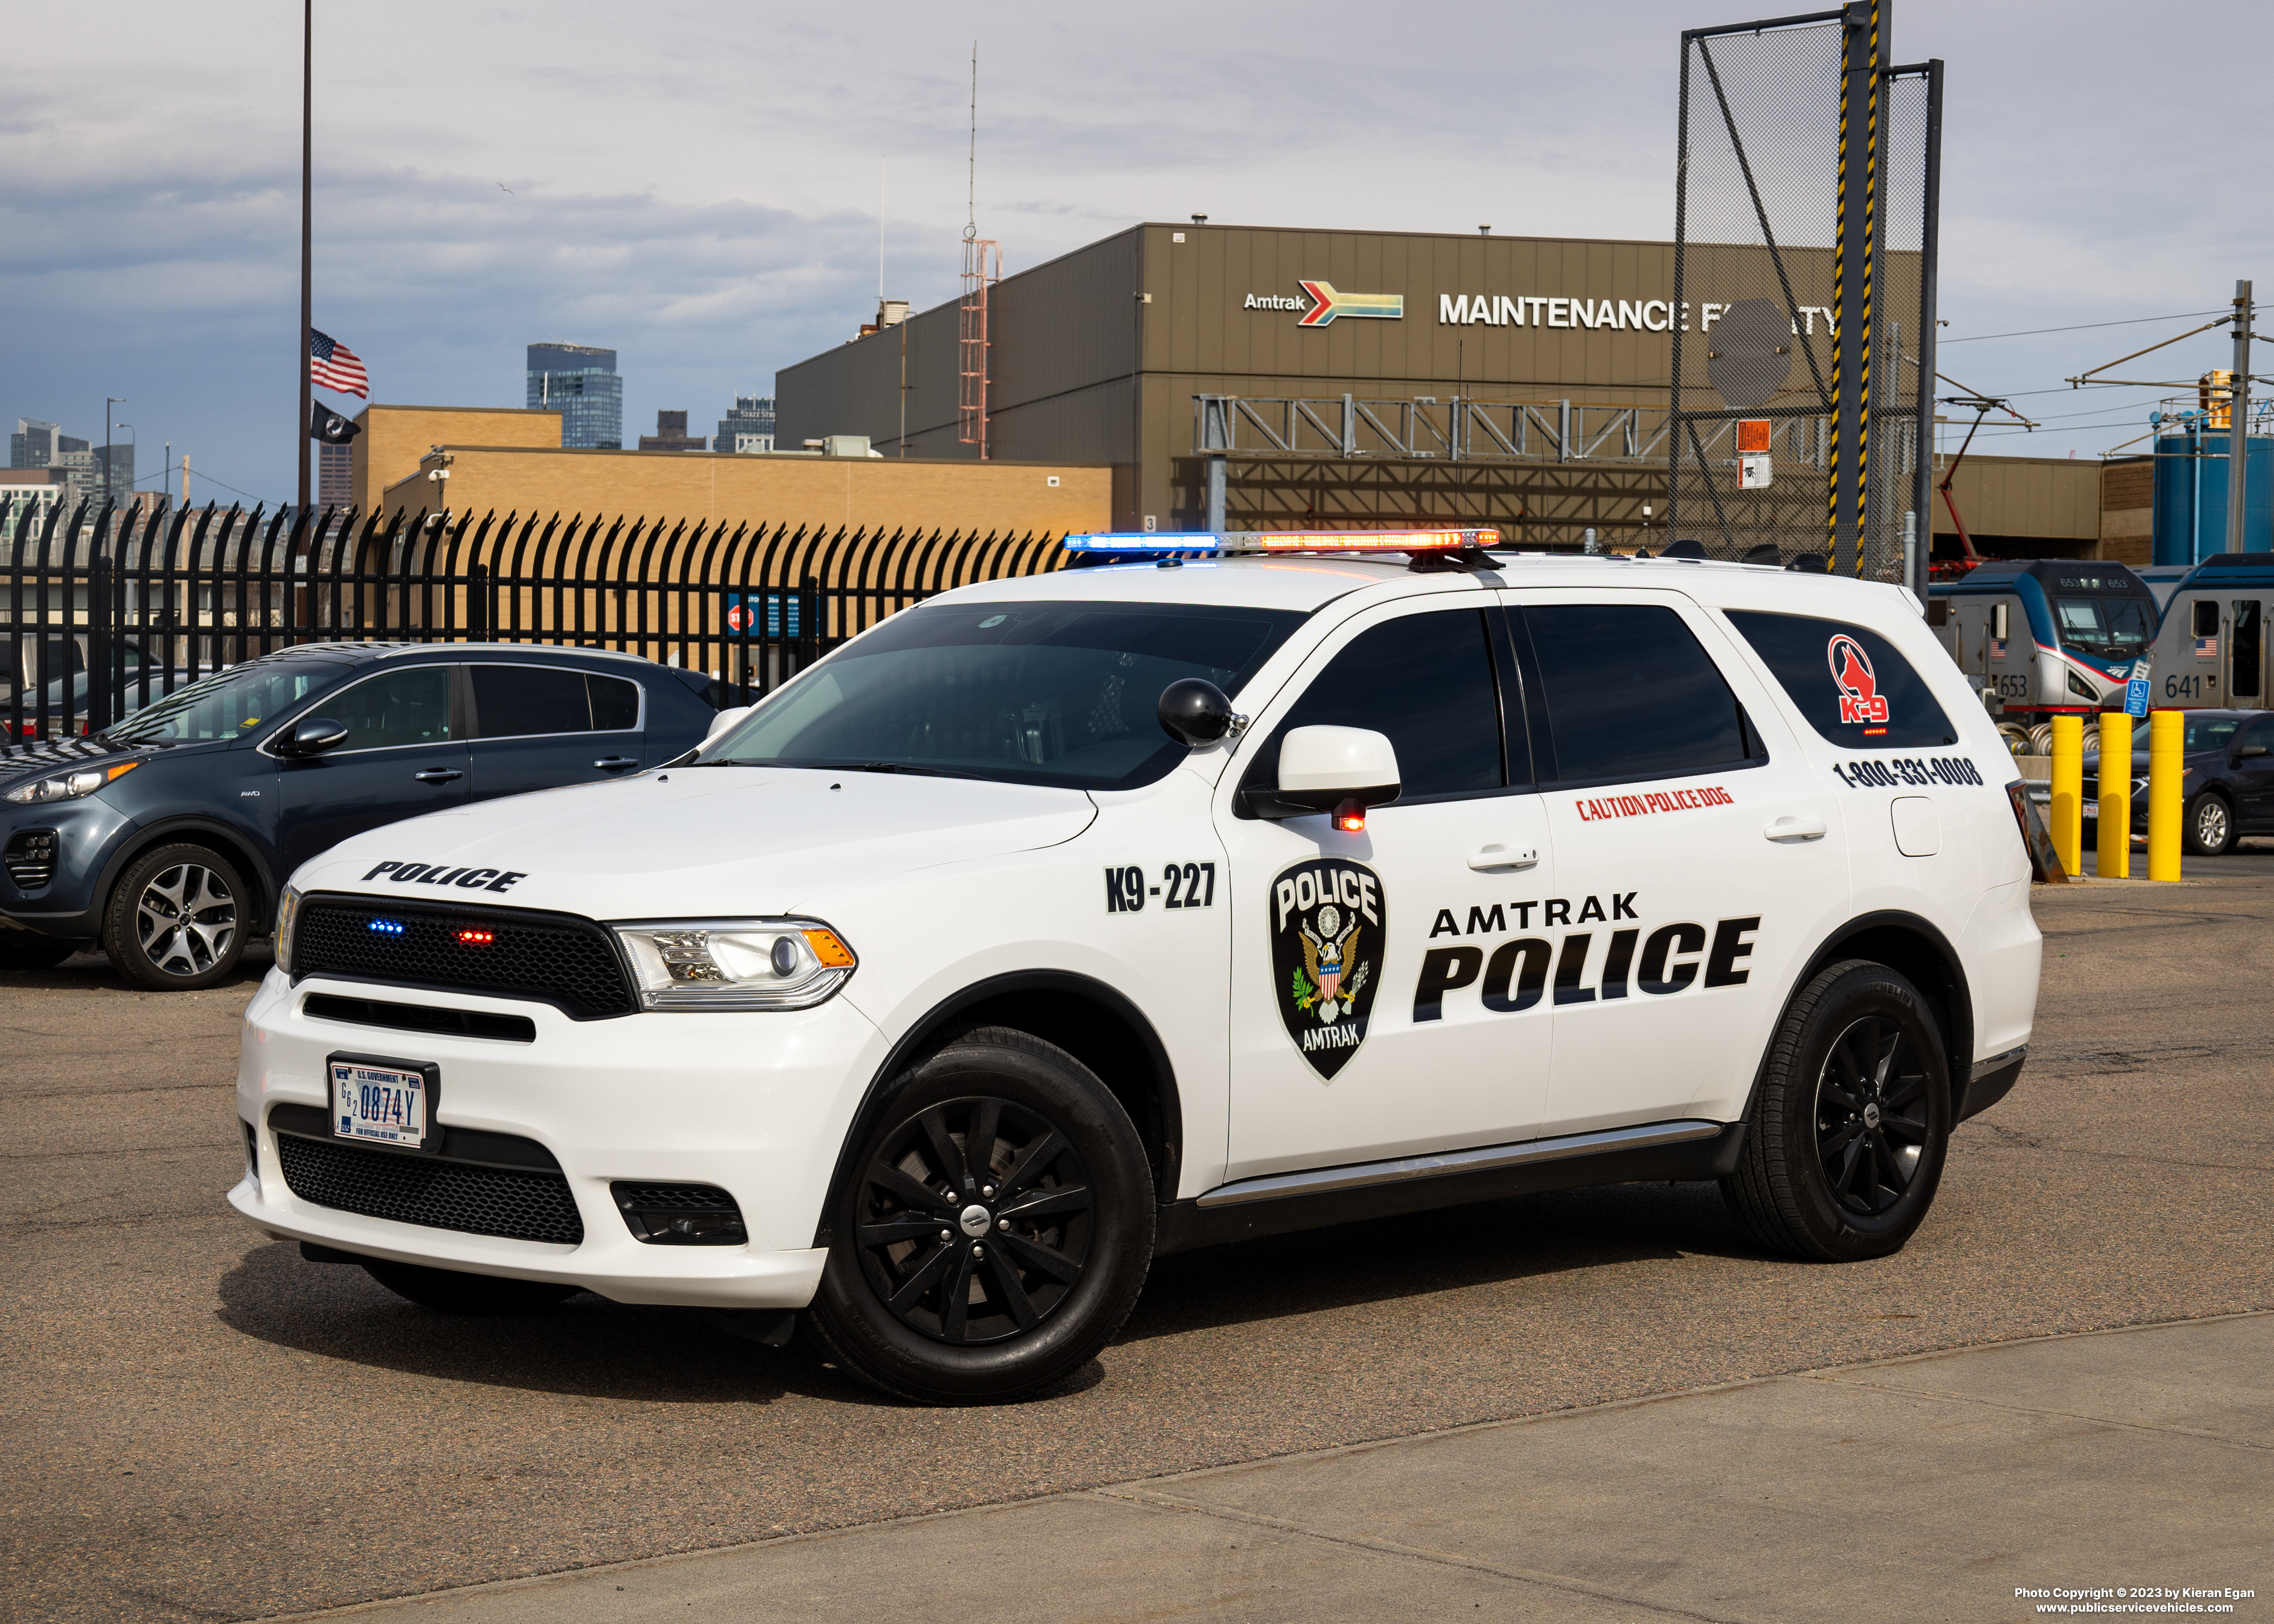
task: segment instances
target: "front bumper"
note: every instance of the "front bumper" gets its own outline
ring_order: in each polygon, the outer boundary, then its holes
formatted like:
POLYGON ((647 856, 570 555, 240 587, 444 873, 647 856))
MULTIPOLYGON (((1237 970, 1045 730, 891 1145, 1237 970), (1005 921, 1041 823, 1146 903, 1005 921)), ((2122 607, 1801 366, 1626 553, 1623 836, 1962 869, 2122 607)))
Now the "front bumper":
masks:
POLYGON ((802 1308, 817 1289, 825 1252, 812 1244, 840 1147, 856 1106, 888 1047, 874 1026, 841 996, 809 1011, 640 1015, 578 1023, 549 1006, 519 1000, 377 987, 311 976, 296 987, 273 969, 245 1013, 237 1091, 238 1116, 254 1128, 255 1162, 229 1195, 231 1206, 267 1233, 381 1259, 578 1286, 619 1302, 751 1308, 802 1308), (570 1244, 508 1239, 363 1215, 303 1199, 288 1187, 269 1112, 281 1102, 328 1109, 326 1059, 335 1051, 436 1064, 435 1120, 444 1125, 534 1139, 556 1159, 583 1222, 583 1240, 570 1244), (741 1207, 749 1238, 742 1245, 666 1245, 636 1238, 610 1194, 614 1181, 712 1184, 728 1191, 741 1207), (536 1025, 535 1042, 398 1031, 308 1016, 302 1006, 310 994, 327 993, 525 1017, 536 1025))
POLYGON ((100 881, 105 866, 131 823, 99 793, 77 801, 25 807, 0 805, 0 854, 11 851, 18 834, 52 830, 56 837, 56 861, 46 883, 20 887, 11 865, 0 861, 0 914, 21 928, 72 940, 90 937, 100 932, 100 881))

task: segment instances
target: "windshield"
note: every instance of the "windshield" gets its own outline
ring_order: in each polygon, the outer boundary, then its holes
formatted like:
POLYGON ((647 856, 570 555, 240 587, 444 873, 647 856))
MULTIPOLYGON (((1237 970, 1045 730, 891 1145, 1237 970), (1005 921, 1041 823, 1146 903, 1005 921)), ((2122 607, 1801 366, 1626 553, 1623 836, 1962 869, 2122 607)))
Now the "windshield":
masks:
POLYGON ((2080 652, 2112 659, 2134 657, 2144 650, 2150 638, 2150 605, 2146 599, 2127 597, 2061 597, 2053 600, 2061 643, 2080 652))
POLYGON ((105 732, 104 737, 117 742, 204 742, 240 737, 308 695, 332 685, 346 668, 337 663, 283 663, 246 665, 217 673, 159 698, 105 732))
POLYGON ((1163 776, 1186 751, 1163 730, 1156 712, 1161 690, 1179 679, 1202 677, 1234 695, 1306 617, 1294 612, 1185 605, 1075 602, 972 604, 909 608, 789 685, 703 756, 706 764, 758 764, 930 772, 1030 784, 1103 789, 1135 787, 1163 776))

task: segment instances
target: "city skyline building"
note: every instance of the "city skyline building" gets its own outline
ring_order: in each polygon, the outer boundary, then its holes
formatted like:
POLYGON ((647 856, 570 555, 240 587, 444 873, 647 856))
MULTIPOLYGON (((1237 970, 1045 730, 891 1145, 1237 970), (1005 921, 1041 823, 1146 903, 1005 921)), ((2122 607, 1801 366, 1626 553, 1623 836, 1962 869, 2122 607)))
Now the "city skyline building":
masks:
POLYGON ((774 449, 776 415, 774 397, 736 395, 733 411, 719 421, 713 449, 727 453, 768 453, 774 449))
POLYGON ((637 448, 642 451, 687 452, 708 449, 705 437, 689 435, 687 432, 688 411, 682 410, 659 410, 657 416, 657 432, 654 436, 644 435, 639 438, 637 448))
POLYGON ((62 447, 56 444, 61 431, 56 424, 41 420, 19 417, 15 432, 11 432, 10 467, 13 469, 45 468, 53 465, 55 456, 62 447))
POLYGON ((527 406, 531 409, 560 410, 562 421, 561 446, 565 448, 623 449, 622 381, 617 372, 614 350, 548 341, 527 346, 527 406))
POLYGON ((320 443, 317 444, 317 485, 314 504, 320 508, 346 508, 352 504, 353 446, 320 443))

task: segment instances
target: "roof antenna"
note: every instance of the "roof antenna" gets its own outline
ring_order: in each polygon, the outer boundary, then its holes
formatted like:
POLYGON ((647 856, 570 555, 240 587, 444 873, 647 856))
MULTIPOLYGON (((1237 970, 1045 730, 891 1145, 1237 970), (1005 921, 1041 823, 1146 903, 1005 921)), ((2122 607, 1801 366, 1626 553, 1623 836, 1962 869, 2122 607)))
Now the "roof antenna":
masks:
POLYGON ((968 218, 964 236, 967 241, 976 237, 975 217, 975 161, 977 43, 975 40, 972 54, 971 71, 970 124, 969 149, 968 162, 968 218))

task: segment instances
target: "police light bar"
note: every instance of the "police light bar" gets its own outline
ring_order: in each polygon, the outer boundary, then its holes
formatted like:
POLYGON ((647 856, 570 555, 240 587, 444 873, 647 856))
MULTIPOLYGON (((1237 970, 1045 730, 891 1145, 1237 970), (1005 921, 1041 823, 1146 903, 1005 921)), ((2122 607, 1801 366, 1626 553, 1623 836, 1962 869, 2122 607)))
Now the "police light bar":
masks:
POLYGON ((1066 536, 1062 545, 1070 551, 1124 553, 1207 553, 1221 555, 1309 553, 1427 552, 1483 547, 1499 540, 1498 531, 1478 529, 1436 529, 1378 531, 1307 530, 1228 532, 1104 532, 1066 536))

